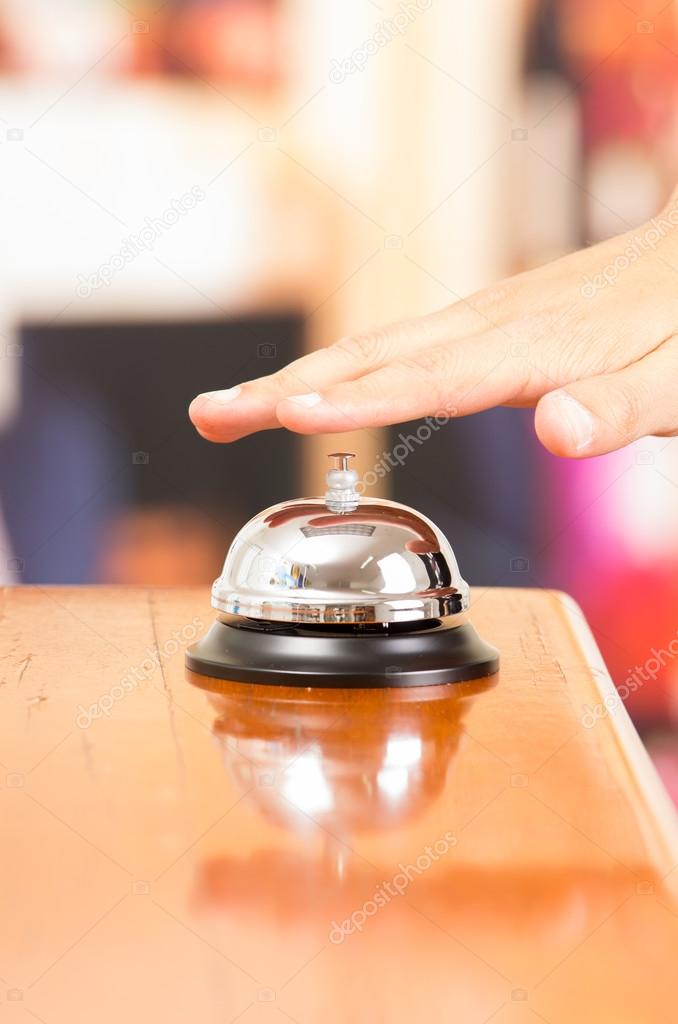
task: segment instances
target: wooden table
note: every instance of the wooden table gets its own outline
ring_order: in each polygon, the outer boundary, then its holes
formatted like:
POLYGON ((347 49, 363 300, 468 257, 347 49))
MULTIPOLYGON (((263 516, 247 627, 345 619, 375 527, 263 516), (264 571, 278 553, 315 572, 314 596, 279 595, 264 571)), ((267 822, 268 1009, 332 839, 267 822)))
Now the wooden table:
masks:
POLYGON ((490 589, 474 593, 473 622, 503 652, 499 681, 407 691, 319 691, 238 686, 184 677, 183 645, 213 618, 204 590, 26 588, 4 591, 0 696, 0 1016, 5 1021, 81 1022, 295 1022, 309 1024, 450 1021, 476 1024, 643 1024, 678 1020, 678 906, 674 897, 678 848, 673 810, 614 691, 579 610, 561 594, 490 589))

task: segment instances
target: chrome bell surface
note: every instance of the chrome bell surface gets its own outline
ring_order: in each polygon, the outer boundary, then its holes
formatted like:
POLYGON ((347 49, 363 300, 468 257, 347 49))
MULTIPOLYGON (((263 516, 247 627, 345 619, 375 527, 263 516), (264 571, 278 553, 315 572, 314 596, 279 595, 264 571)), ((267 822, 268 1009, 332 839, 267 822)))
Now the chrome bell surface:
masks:
POLYGON ((299 499, 276 505, 258 514, 241 529, 228 552, 222 573, 212 587, 212 605, 222 612, 279 623, 381 623, 414 622, 458 615, 461 624, 468 604, 468 586, 461 577, 454 554, 446 538, 430 520, 407 506, 387 500, 362 498, 357 473, 349 467, 351 453, 333 453, 324 498, 299 499))

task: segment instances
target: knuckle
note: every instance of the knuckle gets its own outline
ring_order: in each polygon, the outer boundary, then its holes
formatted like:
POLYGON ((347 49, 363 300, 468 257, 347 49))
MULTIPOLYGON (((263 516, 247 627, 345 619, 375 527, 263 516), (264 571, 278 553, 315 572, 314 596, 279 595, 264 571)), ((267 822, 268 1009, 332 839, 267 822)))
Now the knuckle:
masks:
POLYGON ((371 367, 381 363, 387 359, 390 351, 390 345, 384 330, 360 333, 342 338, 331 346, 331 350, 337 352, 346 357, 353 363, 361 367, 371 367))
POLYGON ((493 310, 497 311, 502 307, 510 307, 519 289, 515 278, 507 278, 472 295, 469 301, 476 308, 484 313, 488 313, 493 310))
POLYGON ((290 394, 313 390, 312 379, 313 361, 320 353, 316 352, 293 361, 284 367, 272 374, 247 383, 247 387, 263 397, 283 398, 290 394))
POLYGON ((435 347, 423 350, 414 358, 407 361, 411 368, 428 376, 433 377, 436 381, 451 376, 456 362, 451 350, 439 347, 435 347))
POLYGON ((290 365, 265 378, 262 378, 254 383, 262 388, 262 394, 268 394, 272 392, 274 396, 278 395, 282 397, 290 393, 298 392, 304 389, 303 381, 292 365, 290 365))
POLYGON ((449 397, 450 387, 454 377, 457 360, 451 349, 437 347, 424 350, 413 357, 400 360, 400 367, 406 376, 417 378, 424 383, 430 396, 432 405, 442 407, 449 397))
POLYGON ((441 339, 441 321, 446 325, 449 320, 449 309, 442 314, 428 314, 423 316, 402 318, 389 326, 389 334, 402 350, 407 348, 408 343, 426 344, 433 345, 441 339))
POLYGON ((532 344, 537 343, 545 337, 551 335, 559 324, 560 316, 558 311, 548 306, 541 309, 536 309, 524 312, 517 316, 513 317, 507 328, 507 333, 512 337, 529 340, 532 344))
POLYGON ((635 437, 641 425, 648 396, 644 394, 643 390, 636 385, 623 384, 617 384, 610 398, 609 409, 615 426, 624 436, 635 437))
POLYGON ((541 371, 559 385, 585 377, 611 372, 619 367, 615 362, 607 336, 602 334, 601 326, 577 308, 563 313, 557 310, 549 310, 524 318, 520 325, 522 332, 529 338, 537 377, 541 371))
POLYGON ((571 373, 580 373, 583 367, 587 374, 612 372, 624 364, 623 353, 625 349, 625 341, 617 335, 612 326, 614 322, 611 317, 602 326, 600 318, 591 316, 588 310, 576 307, 558 323, 558 336, 560 340, 560 349, 564 364, 564 371, 571 373))

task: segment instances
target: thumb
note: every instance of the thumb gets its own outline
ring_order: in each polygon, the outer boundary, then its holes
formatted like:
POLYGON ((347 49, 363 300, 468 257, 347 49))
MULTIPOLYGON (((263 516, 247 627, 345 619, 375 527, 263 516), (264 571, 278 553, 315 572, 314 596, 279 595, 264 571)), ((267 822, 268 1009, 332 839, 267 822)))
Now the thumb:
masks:
POLYGON ((535 429, 541 443, 555 455, 573 458, 582 458, 604 454, 620 449, 641 437, 653 434, 666 435, 678 433, 678 415, 676 409, 675 394, 678 377, 678 350, 673 339, 640 361, 616 372, 574 382, 547 394, 538 402, 535 414, 535 429))

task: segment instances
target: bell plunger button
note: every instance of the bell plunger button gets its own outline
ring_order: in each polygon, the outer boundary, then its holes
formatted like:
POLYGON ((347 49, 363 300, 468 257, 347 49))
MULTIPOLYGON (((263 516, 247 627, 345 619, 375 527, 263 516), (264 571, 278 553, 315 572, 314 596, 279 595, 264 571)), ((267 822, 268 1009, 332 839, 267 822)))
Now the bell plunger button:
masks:
POLYGON ((333 466, 326 475, 327 490, 325 496, 325 504, 330 511, 340 514, 357 510, 360 500, 360 496, 356 489, 358 481, 358 475, 355 470, 349 468, 349 460, 355 457, 353 453, 337 452, 327 456, 334 462, 333 466))

